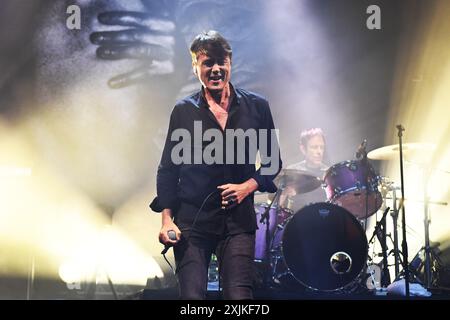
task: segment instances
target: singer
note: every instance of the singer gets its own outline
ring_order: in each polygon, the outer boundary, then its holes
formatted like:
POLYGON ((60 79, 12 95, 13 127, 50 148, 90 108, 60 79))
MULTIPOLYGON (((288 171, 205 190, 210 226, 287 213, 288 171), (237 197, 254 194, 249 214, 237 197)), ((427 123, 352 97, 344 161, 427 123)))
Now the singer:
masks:
MULTIPOLYGON (((250 147, 248 142, 240 145, 237 150, 228 150, 227 135, 225 133, 226 129, 259 130, 273 130, 274 126, 268 101, 259 95, 233 86, 230 81, 232 60, 232 51, 228 41, 214 30, 197 35, 190 46, 193 71, 202 85, 201 90, 183 99, 176 104, 171 114, 168 132, 157 175, 157 203, 162 210, 162 225, 159 236, 160 243, 173 245, 181 299, 206 299, 208 267, 213 252, 218 256, 221 285, 225 299, 253 299, 254 261, 256 219, 253 203, 253 194, 255 190, 275 192, 277 188, 272 181, 281 169, 280 153, 277 142, 265 141, 267 156, 278 165, 278 169, 273 173, 259 169, 255 170, 256 149, 250 147), (218 129, 222 134, 224 156, 233 152, 235 161, 244 155, 245 164, 234 162, 206 164, 204 160, 199 164, 179 163, 172 158, 172 151, 177 143, 169 138, 176 129, 184 129, 194 137, 194 124, 197 120, 202 122, 201 130, 218 129), (177 240, 169 240, 168 230, 175 230, 177 240)), ((193 145, 191 149, 192 155, 196 152, 196 148, 208 149, 208 144, 204 142, 198 146, 193 145)), ((270 168, 270 163, 263 162, 262 167, 270 168)), ((266 135, 266 139, 271 139, 272 135, 266 135)))

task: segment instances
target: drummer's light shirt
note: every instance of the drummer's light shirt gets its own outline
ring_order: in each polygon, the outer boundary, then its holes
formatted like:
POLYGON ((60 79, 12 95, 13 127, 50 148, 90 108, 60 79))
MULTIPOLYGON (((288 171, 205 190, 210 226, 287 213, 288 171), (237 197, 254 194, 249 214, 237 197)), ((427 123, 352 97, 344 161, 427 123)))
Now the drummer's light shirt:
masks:
MULTIPOLYGON (((326 191, 320 186, 320 187, 312 191, 300 194, 299 194, 289 198, 292 203, 289 208, 295 212, 296 212, 305 206, 314 203, 327 201, 326 191)), ((312 175, 322 180, 328 168, 324 163, 319 168, 311 168, 306 165, 306 161, 304 160, 302 161, 288 166, 287 169, 291 169, 300 170, 312 175)))

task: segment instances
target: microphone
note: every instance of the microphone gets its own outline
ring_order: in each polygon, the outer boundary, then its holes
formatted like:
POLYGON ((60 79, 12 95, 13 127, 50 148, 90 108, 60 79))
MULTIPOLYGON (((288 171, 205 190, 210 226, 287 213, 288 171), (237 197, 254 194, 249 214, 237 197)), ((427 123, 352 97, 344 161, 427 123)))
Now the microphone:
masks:
MULTIPOLYGON (((176 240, 176 234, 174 230, 169 230, 167 233, 170 240, 176 240)), ((166 254, 169 249, 169 248, 173 245, 169 243, 167 244, 166 244, 162 252, 161 253, 162 255, 166 254)))
POLYGON ((359 146, 357 150, 355 155, 357 159, 359 159, 365 154, 366 154, 367 139, 364 139, 362 143, 359 146))

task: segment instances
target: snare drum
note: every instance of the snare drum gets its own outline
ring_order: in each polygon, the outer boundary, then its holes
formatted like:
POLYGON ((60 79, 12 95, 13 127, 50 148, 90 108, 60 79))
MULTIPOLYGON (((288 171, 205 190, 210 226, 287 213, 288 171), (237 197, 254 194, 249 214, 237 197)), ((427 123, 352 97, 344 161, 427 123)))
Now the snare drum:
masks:
POLYGON ((373 168, 368 161, 356 160, 341 162, 329 168, 326 173, 324 179, 324 186, 327 196, 327 200, 346 209, 359 219, 363 219, 373 214, 381 207, 382 201, 382 196, 378 189, 378 177, 373 168), (367 214, 366 211, 366 199, 367 201, 367 214), (366 181, 366 174, 367 176, 367 184, 366 181))

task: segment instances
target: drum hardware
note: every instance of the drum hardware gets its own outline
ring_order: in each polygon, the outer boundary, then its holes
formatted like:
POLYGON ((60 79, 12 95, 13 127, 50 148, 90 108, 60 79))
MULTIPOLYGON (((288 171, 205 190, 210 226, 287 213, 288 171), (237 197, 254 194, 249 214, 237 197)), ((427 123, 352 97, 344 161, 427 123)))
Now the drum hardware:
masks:
MULTIPOLYGON (((432 204, 435 205, 441 205, 445 206, 448 205, 448 202, 444 201, 430 200, 429 198, 427 201, 428 205, 432 204)), ((420 200, 412 199, 405 198, 405 202, 412 202, 421 203, 425 203, 425 201, 424 200, 420 200)), ((389 199, 394 200, 394 197, 387 196, 386 199, 389 199)))
MULTIPOLYGON (((422 247, 416 254, 408 265, 408 269, 410 274, 410 279, 413 279, 413 281, 419 283, 420 285, 424 285, 424 279, 421 275, 421 274, 424 270, 424 259, 425 261, 424 247, 422 247)), ((396 282, 397 281, 403 277, 404 277, 405 271, 403 270, 398 274, 400 275, 396 278, 396 282)))
MULTIPOLYGON (((436 257, 430 244, 429 224, 431 223, 429 211, 429 205, 447 205, 447 202, 441 201, 432 201, 428 196, 427 188, 430 175, 432 169, 429 166, 429 155, 436 149, 436 145, 431 143, 408 143, 402 144, 401 140, 404 129, 400 124, 398 127, 399 144, 379 148, 369 152, 368 157, 375 160, 391 160, 396 159, 400 151, 400 163, 401 179, 403 180, 403 168, 402 162, 410 163, 422 167, 423 173, 423 200, 414 200, 423 204, 424 210, 424 246, 418 251, 423 253, 424 284, 426 288, 431 288, 435 283, 432 272, 433 266, 436 261, 436 257)), ((394 244, 396 267, 396 278, 403 274, 407 278, 411 273, 415 278, 419 278, 414 272, 415 269, 410 266, 404 269, 402 273, 398 273, 398 262, 400 258, 396 249, 398 246, 394 244)), ((392 197, 385 197, 393 200, 394 208, 392 212, 394 223, 394 243, 396 240, 396 234, 397 230, 396 221, 400 210, 396 208, 397 199, 396 194, 397 187, 392 190, 392 197)), ((403 208, 402 204, 407 201, 412 201, 403 196, 403 181, 401 185, 402 197, 399 208, 403 208)), ((405 263, 405 256, 406 252, 403 252, 403 265, 408 265, 407 260, 405 263)), ((446 170, 438 169, 437 170, 448 173, 446 170)), ((406 231, 403 230, 404 240, 406 231)), ((405 229, 404 224, 401 229, 405 229)), ((405 251, 402 245, 402 251, 405 251)), ((402 215, 404 214, 403 209, 402 210, 402 215)))
POLYGON ((430 242, 429 251, 430 258, 426 256, 426 250, 425 246, 422 246, 417 253, 410 263, 409 266, 410 271, 415 277, 420 284, 427 286, 427 282, 430 282, 428 289, 442 289, 446 285, 441 281, 449 280, 447 275, 443 280, 439 272, 445 271, 445 264, 440 257, 441 251, 439 250, 440 242, 430 242), (427 278, 426 269, 427 263, 426 259, 429 259, 430 276, 427 278))
POLYGON ((375 226, 374 231, 369 241, 369 245, 376 235, 382 249, 382 264, 383 266, 381 280, 381 286, 386 287, 391 283, 389 271, 388 266, 388 249, 386 241, 387 237, 386 230, 386 218, 387 214, 390 210, 390 207, 387 207, 384 212, 382 218, 377 222, 375 226))
MULTIPOLYGON (((394 257, 394 262, 395 277, 396 279, 399 275, 400 271, 400 267, 403 263, 403 262, 400 257, 404 254, 399 250, 398 241, 398 221, 399 209, 397 206, 397 190, 398 188, 393 187, 391 188, 392 194, 392 202, 393 208, 391 211, 391 215, 394 233, 394 247, 393 251, 394 257)), ((385 198, 388 199, 388 197, 385 198)))
MULTIPOLYGON (((361 145, 358 149, 356 153, 356 159, 362 158, 361 162, 367 166, 370 165, 368 161, 366 148, 368 140, 364 139, 361 145)), ((369 186, 369 181, 371 184, 374 180, 375 182, 372 189, 376 190, 375 192, 376 196, 381 195, 377 189, 377 185, 378 181, 375 174, 375 178, 369 177, 369 173, 366 169, 363 176, 364 180, 364 186, 369 186)), ((364 230, 367 231, 367 220, 369 216, 369 193, 366 189, 364 200, 365 200, 364 220, 365 222, 364 226, 364 230)), ((357 190, 361 190, 361 183, 357 180, 355 183, 357 190)), ((376 210, 380 208, 381 204, 380 202, 376 210)), ((355 169, 352 171, 356 171, 356 167, 355 169)), ((354 195, 359 195, 358 193, 354 195)))
POLYGON ((268 262, 270 255, 273 251, 272 247, 273 239, 277 235, 277 230, 283 228, 282 223, 294 213, 290 210, 285 208, 274 207, 270 207, 270 205, 265 203, 255 203, 255 210, 257 218, 257 222, 258 228, 256 232, 255 247, 255 260, 258 262, 268 262), (267 210, 269 217, 269 225, 266 220, 261 221, 259 217, 263 215, 267 210), (267 238, 267 225, 269 230, 269 238, 267 238))
MULTIPOLYGON (((261 262, 270 264, 270 246, 272 242, 271 236, 273 233, 273 228, 271 225, 270 217, 269 213, 271 209, 273 204, 275 203, 277 204, 276 211, 279 207, 278 200, 281 194, 285 187, 285 185, 280 182, 279 186, 275 194, 275 197, 271 200, 261 217, 259 221, 260 224, 264 224, 265 220, 265 226, 264 247, 263 252, 264 250, 264 255, 261 262)), ((270 282, 270 278, 267 277, 267 271, 263 280, 263 284, 266 285, 270 282)), ((274 226, 276 222, 276 215, 272 220, 274 226)), ((257 252, 255 252, 255 260, 257 257, 257 252)), ((257 250, 257 246, 255 244, 255 251, 257 250)))
MULTIPOLYGON (((403 266, 403 271, 405 279, 405 284, 406 296, 410 297, 409 286, 408 249, 406 238, 406 225, 404 199, 403 166, 403 147, 405 147, 405 153, 408 155, 412 155, 418 151, 423 150, 425 146, 429 147, 429 145, 421 144, 402 144, 402 133, 405 129, 401 125, 397 125, 399 144, 380 148, 371 151, 367 154, 367 158, 375 160, 386 160, 396 158, 399 153, 400 165, 400 177, 401 181, 400 188, 402 194, 399 207, 397 208, 396 188, 392 187, 392 183, 382 183, 386 182, 380 179, 382 187, 382 191, 384 191, 383 198, 386 200, 387 191, 393 191, 393 210, 391 211, 394 227, 394 244, 395 272, 397 278, 399 274, 399 262, 401 262, 403 266), (403 261, 401 261, 398 248, 397 220, 400 210, 402 210, 402 249, 403 261)), ((383 251, 383 261, 385 260, 386 242, 385 243, 386 235, 384 231, 379 237, 381 240, 383 251)), ((382 263, 386 266, 388 264, 382 263)))
MULTIPOLYGON (((383 268, 380 272, 380 278, 379 285, 386 287, 390 284, 390 277, 387 256, 386 231, 386 216, 390 209, 388 206, 386 209, 386 190, 381 189, 379 192, 376 187, 380 181, 380 175, 369 174, 369 170, 366 169, 363 176, 364 187, 372 185, 375 192, 375 200, 376 210, 380 209, 382 204, 384 211, 380 221, 376 223, 374 232, 369 242, 370 244, 375 235, 376 235, 381 246, 383 259, 382 262, 383 268), (379 204, 376 202, 379 200, 379 204)), ((366 149, 367 145, 367 141, 365 138, 356 152, 356 159, 362 158, 361 163, 370 166, 366 149)), ((369 212, 369 193, 367 188, 366 190, 364 199, 365 201, 364 210, 365 208, 364 223, 364 230, 367 231, 367 218, 375 212, 369 212)), ((358 191, 362 188, 360 180, 356 180, 355 184, 358 191)), ((373 281, 373 285, 377 283, 373 281)), ((374 280, 372 275, 372 280, 374 280)))
POLYGON ((397 223, 399 211, 402 208, 397 206, 397 198, 396 191, 400 189, 388 177, 379 176, 377 181, 380 181, 380 191, 383 199, 382 210, 384 210, 382 218, 377 222, 372 236, 369 242, 369 246, 374 239, 375 234, 381 246, 381 253, 377 253, 376 256, 383 258, 377 265, 373 263, 371 258, 369 256, 368 274, 370 268, 373 272, 374 269, 379 276, 375 276, 374 279, 368 278, 366 282, 367 288, 372 289, 375 287, 378 289, 387 287, 391 283, 389 269, 387 258, 392 255, 394 256, 395 275, 395 279, 404 275, 404 272, 400 273, 399 266, 403 264, 401 257, 403 253, 399 250, 398 241, 398 228, 397 223), (390 211, 393 224, 393 239, 391 234, 386 233, 387 211, 390 211), (385 201, 392 198, 393 209, 391 211, 387 206, 385 201), (393 244, 393 248, 388 253, 387 238, 389 238, 393 244), (393 196, 388 196, 390 192, 393 196))
POLYGON ((393 234, 394 238, 393 241, 389 234, 389 237, 393 243, 394 248, 390 251, 388 255, 394 254, 394 269, 395 277, 396 279, 399 273, 399 266, 401 263, 400 256, 400 252, 398 248, 398 216, 397 201, 396 192, 400 187, 396 187, 393 181, 386 177, 380 176, 379 178, 380 184, 380 188, 383 199, 383 208, 386 208, 386 199, 393 199, 393 208, 390 212, 393 224, 393 234), (392 192, 392 197, 389 197, 387 193, 392 192))
POLYGON ((354 162, 350 162, 345 165, 350 169, 348 170, 355 171, 357 170, 357 167, 355 163, 354 162))
POLYGON ((262 285, 265 287, 269 286, 271 281, 271 266, 274 253, 273 246, 273 240, 276 234, 276 230, 282 228, 282 222, 294 213, 291 210, 277 206, 272 206, 276 199, 276 196, 271 203, 255 203, 255 212, 256 210, 258 229, 256 230, 255 241, 255 257, 254 255, 255 262, 260 263, 260 265, 263 269, 262 274, 262 285), (267 219, 263 218, 264 214, 267 214, 267 219))
MULTIPOLYGON (((432 271, 433 264, 437 261, 439 262, 438 258, 434 253, 433 248, 430 243, 429 228, 431 221, 429 210, 429 206, 432 202, 430 200, 428 196, 428 191, 427 187, 431 173, 431 169, 428 167, 423 167, 423 193, 424 215, 424 236, 425 240, 424 247, 420 250, 424 250, 424 263, 425 283, 425 287, 428 289, 432 288, 434 281, 432 271)), ((447 205, 445 202, 433 202, 436 203, 447 205)))
MULTIPOLYGON (((404 192, 404 176, 403 171, 404 151, 406 157, 409 157, 422 154, 424 150, 434 150, 434 144, 411 143, 403 144, 402 139, 404 128, 402 125, 396 125, 399 142, 397 145, 392 145, 376 149, 371 151, 367 154, 367 158, 375 160, 386 160, 397 159, 397 155, 400 163, 400 186, 401 192, 400 207, 397 212, 394 207, 395 222, 397 218, 396 216, 401 208, 402 218, 402 241, 403 267, 405 279, 405 285, 406 297, 410 298, 409 283, 409 274, 410 274, 408 266, 408 248, 406 238, 406 222, 404 201, 405 197, 404 192)), ((396 230, 396 221, 394 224, 394 230, 396 230)), ((394 233, 394 242, 396 238, 394 233)))
POLYGON ((366 274, 367 272, 366 287, 370 290, 377 290, 381 288, 381 268, 379 265, 375 264, 371 264, 367 266, 366 274))
POLYGON ((392 188, 393 200, 393 209, 391 212, 391 217, 393 221, 394 244, 394 249, 393 253, 394 253, 395 278, 397 278, 398 277, 400 268, 399 267, 401 263, 400 262, 400 253, 399 249, 398 232, 398 219, 399 211, 397 207, 397 203, 396 188, 392 188))
POLYGON ((281 279, 288 276, 292 276, 289 270, 285 268, 283 268, 283 271, 279 271, 281 263, 282 264, 283 264, 283 260, 282 259, 283 257, 281 253, 281 249, 279 245, 277 247, 271 250, 272 254, 271 269, 271 280, 274 284, 278 285, 282 285, 282 281, 281 279))
POLYGON ((398 131, 399 145, 399 158, 400 164, 401 194, 401 198, 402 222, 402 242, 403 264, 403 268, 405 277, 405 289, 406 297, 409 298, 410 296, 409 284, 410 280, 410 275, 408 263, 408 249, 406 237, 406 218, 404 201, 405 197, 404 190, 404 185, 403 162, 403 153, 402 138, 404 129, 401 124, 396 126, 398 131))
MULTIPOLYGON (((383 234, 384 239, 389 236, 393 244, 393 248, 388 254, 388 256, 393 255, 394 257, 394 268, 395 278, 397 278, 399 274, 400 270, 400 266, 402 263, 400 256, 402 255, 398 245, 398 216, 399 210, 397 206, 397 195, 396 191, 400 189, 399 187, 395 186, 394 182, 389 179, 390 178, 379 176, 380 188, 383 199, 383 209, 387 208, 386 203, 386 199, 394 199, 392 204, 393 208, 390 212, 391 217, 393 225, 393 240, 390 234, 383 234), (393 193, 392 194, 392 198, 388 196, 389 192, 393 193)), ((389 276, 389 283, 390 281, 390 275, 388 271, 385 275, 384 273, 383 285, 387 283, 387 276, 389 276)), ((386 219, 383 226, 386 229, 386 219)))
POLYGON ((393 254, 394 256, 395 279, 397 279, 401 276, 404 276, 404 272, 400 273, 400 266, 403 265, 403 261, 401 257, 404 256, 402 252, 399 248, 398 225, 398 218, 400 210, 403 205, 402 201, 397 196, 397 191, 401 188, 396 186, 395 186, 393 182, 388 180, 384 177, 382 181, 382 190, 385 190, 384 198, 385 200, 390 199, 392 200, 393 209, 392 209, 390 214, 392 219, 393 225, 393 248, 389 254, 393 254), (388 192, 391 192, 392 197, 388 195, 388 192), (399 200, 401 202, 398 204, 399 200))

